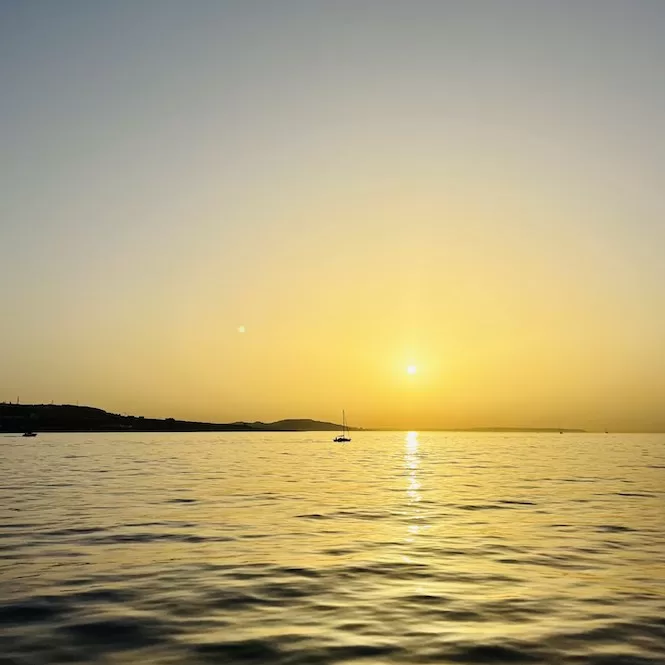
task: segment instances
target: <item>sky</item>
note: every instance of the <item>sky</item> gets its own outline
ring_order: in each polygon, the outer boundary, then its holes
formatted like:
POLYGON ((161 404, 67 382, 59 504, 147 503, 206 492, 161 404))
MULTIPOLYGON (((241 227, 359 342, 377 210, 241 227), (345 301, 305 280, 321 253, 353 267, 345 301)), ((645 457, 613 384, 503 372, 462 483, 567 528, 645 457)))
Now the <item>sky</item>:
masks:
POLYGON ((220 0, 113 2, 0 0, 0 400, 91 404, 114 412, 226 422, 300 417, 339 421, 344 408, 350 425, 412 429, 505 426, 665 431, 665 78, 665 4, 659 0, 435 0, 220 0))

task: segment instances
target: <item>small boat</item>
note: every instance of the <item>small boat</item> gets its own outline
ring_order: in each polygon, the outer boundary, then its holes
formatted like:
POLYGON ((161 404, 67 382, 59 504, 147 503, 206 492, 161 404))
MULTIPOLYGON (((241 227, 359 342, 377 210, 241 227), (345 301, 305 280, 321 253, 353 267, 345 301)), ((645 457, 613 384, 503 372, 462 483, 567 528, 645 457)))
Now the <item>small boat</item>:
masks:
POLYGON ((345 417, 345 413, 343 410, 343 416, 342 433, 334 438, 334 442, 350 442, 351 438, 348 435, 348 430, 345 417))
POLYGON ((21 436, 26 437, 34 437, 38 435, 34 432, 28 431, 30 432, 26 432, 21 436))

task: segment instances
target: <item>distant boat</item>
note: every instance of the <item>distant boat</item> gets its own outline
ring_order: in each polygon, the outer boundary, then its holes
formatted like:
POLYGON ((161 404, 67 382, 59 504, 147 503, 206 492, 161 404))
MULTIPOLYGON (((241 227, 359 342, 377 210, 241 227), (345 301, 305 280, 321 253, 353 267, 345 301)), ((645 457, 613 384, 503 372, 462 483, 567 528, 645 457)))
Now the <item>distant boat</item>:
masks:
POLYGON ((34 437, 38 435, 34 432, 29 431, 31 432, 26 432, 21 436, 26 437, 34 437))
POLYGON ((343 410, 343 416, 342 433, 334 438, 334 442, 350 442, 351 438, 348 435, 348 430, 345 417, 345 413, 343 410))

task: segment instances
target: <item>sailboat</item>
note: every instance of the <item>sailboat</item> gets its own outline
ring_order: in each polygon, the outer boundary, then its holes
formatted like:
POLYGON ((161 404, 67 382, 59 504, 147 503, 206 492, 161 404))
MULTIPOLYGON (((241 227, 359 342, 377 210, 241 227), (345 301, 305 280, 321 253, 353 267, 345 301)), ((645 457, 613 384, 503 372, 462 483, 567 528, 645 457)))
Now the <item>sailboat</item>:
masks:
POLYGON ((334 438, 334 442, 350 442, 351 438, 348 435, 348 430, 345 417, 345 413, 343 410, 343 416, 342 433, 334 438))

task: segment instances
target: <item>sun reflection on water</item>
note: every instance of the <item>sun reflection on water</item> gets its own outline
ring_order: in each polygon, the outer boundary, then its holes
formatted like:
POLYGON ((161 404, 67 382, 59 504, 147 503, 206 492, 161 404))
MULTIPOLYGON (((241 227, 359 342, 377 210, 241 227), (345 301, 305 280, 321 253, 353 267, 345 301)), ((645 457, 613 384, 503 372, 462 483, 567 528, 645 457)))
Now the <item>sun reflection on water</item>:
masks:
POLYGON ((421 484, 418 478, 418 472, 420 464, 420 457, 418 451, 419 445, 418 432, 408 432, 406 436, 406 442, 405 465, 407 470, 408 482, 407 494, 411 502, 419 502, 421 498, 420 492, 421 484))
POLYGON ((409 505, 408 519, 414 521, 407 525, 407 533, 404 541, 409 544, 413 543, 415 538, 421 531, 422 527, 419 522, 422 518, 420 507, 418 505, 421 500, 421 483, 419 479, 420 461, 418 432, 412 431, 407 433, 405 441, 405 455, 404 460, 407 479, 407 486, 406 490, 408 507, 409 505))

